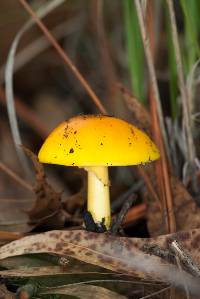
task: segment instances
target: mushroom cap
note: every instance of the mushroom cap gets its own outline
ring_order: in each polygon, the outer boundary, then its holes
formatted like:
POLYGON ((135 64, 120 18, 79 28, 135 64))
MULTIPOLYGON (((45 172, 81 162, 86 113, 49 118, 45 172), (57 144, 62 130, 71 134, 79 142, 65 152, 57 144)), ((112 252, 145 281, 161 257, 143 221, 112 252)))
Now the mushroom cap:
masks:
POLYGON ((82 167, 97 166, 122 166, 135 165, 150 162, 159 158, 160 156, 159 152, 156 146, 145 133, 126 121, 113 117, 101 115, 85 115, 77 116, 63 122, 57 127, 52 132, 47 138, 41 148, 38 155, 39 161, 43 163, 56 164, 70 166, 78 166, 82 167))

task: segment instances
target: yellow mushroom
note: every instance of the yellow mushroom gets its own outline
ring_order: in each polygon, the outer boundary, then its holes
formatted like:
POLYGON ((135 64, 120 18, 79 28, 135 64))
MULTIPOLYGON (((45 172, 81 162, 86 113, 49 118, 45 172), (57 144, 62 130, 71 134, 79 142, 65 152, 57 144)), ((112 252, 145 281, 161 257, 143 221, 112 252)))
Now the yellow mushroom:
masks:
POLYGON ((60 124, 47 138, 41 148, 38 155, 39 161, 43 163, 56 164, 68 166, 76 166, 85 168, 88 172, 88 192, 87 209, 91 214, 95 223, 99 226, 103 221, 107 229, 109 229, 111 220, 110 210, 109 185, 108 166, 122 166, 135 165, 150 162, 159 158, 159 152, 156 146, 145 133, 126 121, 113 117, 98 115, 75 116, 74 117, 60 124))

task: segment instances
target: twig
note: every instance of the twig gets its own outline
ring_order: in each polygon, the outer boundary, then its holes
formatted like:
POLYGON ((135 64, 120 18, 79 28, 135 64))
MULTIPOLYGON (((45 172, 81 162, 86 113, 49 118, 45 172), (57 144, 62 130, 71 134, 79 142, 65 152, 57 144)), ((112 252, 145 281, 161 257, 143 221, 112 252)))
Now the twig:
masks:
MULTIPOLYGON (((39 55, 42 52, 51 46, 51 45, 44 35, 43 35, 37 39, 35 39, 18 52, 15 57, 15 62, 13 72, 14 73, 20 69, 29 62, 35 57, 39 55)), ((52 29, 52 34, 57 38, 55 39, 60 39, 67 36, 72 34, 77 31, 83 26, 83 22, 82 21, 83 17, 82 15, 78 15, 78 16, 63 22, 56 26, 52 29)), ((0 84, 4 82, 4 77, 5 65, 4 65, 0 67, 0 84)))
POLYGON ((154 130, 155 128, 156 141, 158 142, 161 153, 161 158, 156 164, 157 178, 158 184, 160 188, 160 197, 162 201, 162 206, 166 215, 165 221, 166 219, 167 230, 170 234, 176 231, 176 223, 174 211, 173 197, 170 178, 168 162, 167 159, 164 145, 160 129, 157 125, 158 120, 158 116, 156 110, 155 102, 153 100, 152 102, 153 120, 154 130))
POLYGON ((140 219, 145 218, 147 211, 147 207, 145 203, 140 203, 142 204, 139 204, 130 208, 125 216, 125 217, 122 223, 122 227, 125 227, 131 223, 135 222, 140 219))
MULTIPOLYGON (((180 273, 183 278, 184 281, 183 269, 181 263, 180 258, 177 253, 177 251, 176 253, 177 247, 175 251, 174 249, 175 258, 177 265, 179 269, 180 273)), ((188 287, 185 280, 184 282, 183 280, 183 287, 184 287, 187 299, 189 299, 189 292, 188 287)), ((173 247, 173 243, 174 243, 173 241, 171 245, 171 251, 173 247)))
POLYGON ((174 254, 168 249, 164 249, 160 247, 160 246, 156 244, 151 244, 147 243, 143 245, 142 250, 143 251, 148 254, 157 256, 166 261, 170 263, 174 263, 174 254))
MULTIPOLYGON (((171 188, 167 159, 165 151, 161 133, 157 118, 156 104, 150 92, 150 98, 151 110, 153 118, 154 131, 154 135, 156 142, 159 146, 161 152, 161 156, 162 166, 160 161, 156 162, 157 178, 157 183, 160 188, 160 197, 163 203, 161 206, 159 198, 154 189, 151 182, 150 178, 146 174, 142 167, 138 167, 138 171, 143 178, 147 187, 155 201, 158 203, 161 210, 164 208, 166 217, 163 219, 166 221, 169 232, 175 232, 175 219, 173 209, 173 204, 171 188), (160 175, 162 172, 162 176, 160 175)), ((130 110, 133 111, 137 121, 144 127, 146 131, 150 131, 150 113, 140 104, 138 102, 120 83, 118 86, 127 103, 130 110)))
POLYGON ((121 211, 119 213, 116 217, 112 224, 110 231, 113 235, 117 234, 125 216, 129 209, 136 200, 137 198, 138 197, 134 194, 133 194, 129 196, 129 197, 125 202, 122 207, 121 211))
POLYGON ((56 40, 47 28, 41 21, 38 17, 37 15, 32 9, 28 3, 24 0, 19 0, 19 1, 30 15, 32 16, 34 20, 53 46, 56 50, 65 63, 66 63, 73 73, 77 78, 90 96, 93 101, 99 109, 103 114, 107 114, 107 112, 100 100, 94 92, 88 83, 76 67, 72 62, 68 56, 57 42, 56 40))
MULTIPOLYGON (((149 92, 149 97, 151 110, 153 131, 156 142, 158 144, 161 154, 161 158, 156 164, 157 180, 160 191, 160 198, 162 201, 162 206, 167 217, 165 218, 168 232, 172 233, 176 231, 176 224, 175 217, 173 209, 173 198, 171 185, 170 176, 169 164, 167 160, 166 148, 165 147, 163 137, 159 123, 159 118, 158 111, 155 99, 153 92, 153 87, 151 82, 149 92)), ((156 51, 155 46, 153 24, 153 1, 149 0, 147 7, 148 12, 147 19, 147 25, 149 37, 149 46, 152 56, 152 60, 155 61, 155 53, 156 51)))
POLYGON ((0 241, 6 241, 10 242, 18 239, 24 236, 22 235, 24 234, 16 232, 0 231, 0 241))
POLYGON ((8 175, 22 186, 28 190, 30 191, 34 191, 33 190, 32 186, 25 181, 14 172, 6 166, 3 162, 0 161, 0 169, 2 170, 8 175))
POLYGON ((157 105, 158 115, 160 125, 163 137, 167 152, 167 154, 169 154, 166 133, 164 125, 163 115, 161 105, 160 96, 159 94, 157 82, 155 69, 154 67, 153 60, 150 47, 149 46, 149 38, 146 31, 142 9, 140 2, 140 0, 135 0, 134 2, 135 4, 139 22, 140 26, 141 34, 144 46, 144 49, 146 57, 149 72, 150 76, 150 80, 154 97, 157 105))
POLYGON ((143 181, 139 180, 141 181, 139 181, 135 183, 126 191, 118 197, 113 201, 111 203, 111 207, 112 213, 116 212, 121 206, 129 196, 130 196, 134 193, 138 192, 143 186, 144 185, 143 181))
POLYGON ((154 199, 154 201, 158 203, 161 209, 161 206, 159 198, 154 188, 150 178, 149 177, 142 167, 138 166, 137 168, 138 172, 143 179, 145 183, 147 188, 151 195, 154 199))
POLYGON ((177 240, 175 240, 170 244, 170 248, 175 255, 177 255, 182 265, 184 266, 185 270, 191 274, 196 277, 200 277, 200 270, 193 260, 192 258, 186 250, 181 246, 177 240))
POLYGON ((171 22, 170 23, 172 31, 172 36, 174 47, 176 61, 177 67, 177 71, 179 83, 179 86, 182 100, 183 110, 183 126, 185 130, 186 134, 186 138, 188 153, 187 152, 189 162, 194 162, 195 156, 195 150, 191 129, 192 127, 191 122, 190 111, 190 107, 188 99, 188 92, 186 83, 184 77, 183 67, 182 65, 180 48, 178 38, 177 28, 176 23, 174 9, 172 0, 167 0, 168 9, 171 22))

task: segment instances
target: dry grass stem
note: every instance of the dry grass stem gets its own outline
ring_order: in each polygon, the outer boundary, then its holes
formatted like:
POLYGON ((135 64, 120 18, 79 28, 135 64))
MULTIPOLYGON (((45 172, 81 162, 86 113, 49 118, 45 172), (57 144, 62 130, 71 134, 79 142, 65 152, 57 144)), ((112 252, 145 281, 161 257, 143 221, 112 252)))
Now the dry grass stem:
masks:
POLYGON ((150 99, 151 111, 153 127, 153 132, 161 153, 161 159, 156 165, 157 175, 157 179, 160 191, 160 197, 163 205, 161 205, 165 212, 166 216, 166 223, 168 232, 172 232, 176 231, 176 225, 174 213, 173 208, 173 202, 171 186, 170 182, 168 165, 167 156, 169 157, 169 149, 167 141, 166 136, 160 98, 156 77, 154 65, 154 35, 152 23, 152 13, 151 8, 148 4, 148 28, 149 26, 148 34, 145 26, 144 17, 140 3, 140 1, 136 0, 135 3, 140 26, 141 33, 145 51, 147 62, 148 67, 150 75, 150 99))
POLYGON ((18 183, 26 189, 30 191, 34 191, 33 190, 32 186, 25 181, 9 168, 4 163, 0 161, 0 169, 3 171, 18 183))
POLYGON ((192 134, 192 124, 190 112, 190 106, 188 98, 188 93, 187 86, 185 81, 182 62, 181 57, 181 53, 178 39, 178 35, 176 23, 175 14, 172 0, 167 0, 168 10, 169 10, 170 22, 172 33, 172 37, 174 46, 175 56, 177 67, 177 73, 179 82, 179 86, 182 100, 183 110, 183 126, 186 134, 187 152, 188 157, 187 158, 189 162, 194 162, 195 156, 195 149, 192 134))
MULTIPOLYGON (((51 45, 45 36, 41 36, 29 44, 27 45, 16 54, 15 58, 15 62, 14 66, 13 73, 17 72, 19 70, 28 63, 34 58, 51 46, 51 45)), ((80 21, 83 17, 79 16, 63 22, 56 26, 52 29, 52 34, 57 38, 55 39, 60 39, 65 37, 74 33, 83 25, 80 21), (78 27, 77 24, 77 20, 79 20, 78 27)), ((0 67, 0 83, 4 82, 4 77, 5 65, 4 65, 0 67)))
POLYGON ((159 121, 164 141, 167 152, 169 155, 168 149, 168 145, 165 128, 164 124, 164 120, 161 105, 160 96, 159 94, 155 70, 151 51, 149 44, 149 38, 146 31, 143 13, 142 8, 140 2, 140 0, 135 0, 135 4, 140 26, 141 34, 143 42, 148 68, 150 76, 150 80, 152 87, 153 95, 156 102, 157 106, 159 121))
MULTIPOLYGON (((8 116, 12 134, 17 154, 21 164, 21 166, 24 170, 25 173, 28 178, 32 178, 32 173, 30 168, 28 162, 27 158, 22 150, 21 151, 20 145, 22 145, 22 141, 19 129, 18 122, 16 114, 14 99, 13 76, 14 64, 15 54, 20 40, 23 35, 34 23, 34 22, 31 18, 18 32, 13 41, 9 52, 6 64, 5 71, 5 88, 7 103, 8 116)), ((39 17, 43 17, 53 10, 65 0, 55 0, 47 4, 46 4, 39 9, 38 14, 39 17)))

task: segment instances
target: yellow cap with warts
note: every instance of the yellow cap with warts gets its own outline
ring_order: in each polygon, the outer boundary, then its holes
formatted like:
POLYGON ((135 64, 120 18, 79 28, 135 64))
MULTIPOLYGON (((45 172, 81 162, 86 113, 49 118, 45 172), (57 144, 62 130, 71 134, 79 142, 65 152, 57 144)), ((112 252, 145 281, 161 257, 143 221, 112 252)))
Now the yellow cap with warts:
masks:
POLYGON ((39 151, 38 157, 40 162, 70 166, 77 166, 81 167, 94 166, 122 166, 135 165, 150 162, 159 158, 160 156, 159 152, 156 146, 145 133, 126 121, 114 117, 99 115, 83 115, 74 117, 60 124, 48 137, 39 151))

